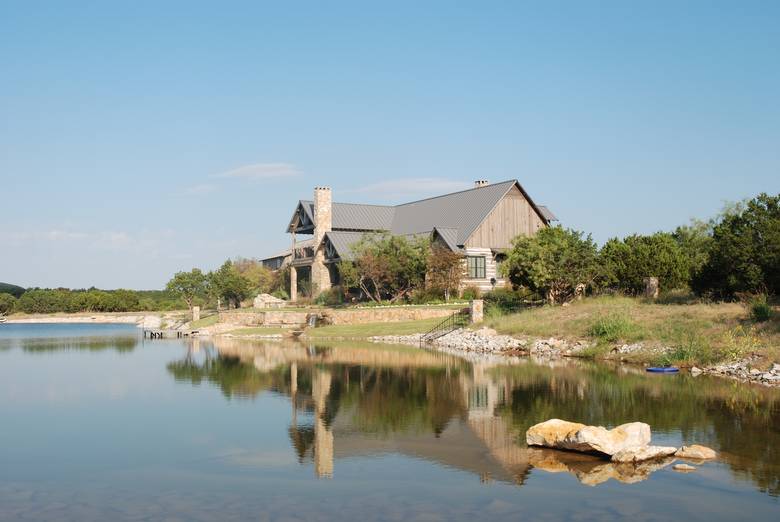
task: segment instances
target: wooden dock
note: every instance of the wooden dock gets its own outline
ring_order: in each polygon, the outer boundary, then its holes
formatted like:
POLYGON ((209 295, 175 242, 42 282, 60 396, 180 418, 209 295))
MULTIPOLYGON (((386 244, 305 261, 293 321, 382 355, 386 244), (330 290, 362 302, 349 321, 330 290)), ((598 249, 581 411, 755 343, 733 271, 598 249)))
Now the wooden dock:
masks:
POLYGON ((197 330, 180 330, 148 329, 143 329, 143 338, 154 339, 177 338, 184 338, 196 335, 200 332, 197 330))

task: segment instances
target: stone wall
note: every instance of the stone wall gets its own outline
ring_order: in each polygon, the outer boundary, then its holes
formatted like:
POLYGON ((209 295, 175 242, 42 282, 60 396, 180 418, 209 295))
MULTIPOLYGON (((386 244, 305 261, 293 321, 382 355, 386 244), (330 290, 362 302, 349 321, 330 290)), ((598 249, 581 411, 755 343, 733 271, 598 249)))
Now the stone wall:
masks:
POLYGON ((402 307, 388 307, 386 308, 371 308, 336 310, 327 310, 322 313, 331 320, 333 324, 354 324, 411 321, 435 318, 443 318, 452 314, 455 310, 448 308, 402 307))
POLYGON ((223 311, 219 313, 219 322, 240 326, 291 326, 302 325, 306 323, 307 312, 299 312, 276 310, 272 311, 240 312, 223 311))
POLYGON ((309 312, 276 310, 250 312, 224 311, 219 313, 219 322, 242 326, 293 326, 306 324, 307 316, 311 314, 317 314, 326 317, 331 323, 336 325, 411 321, 446 317, 452 314, 455 310, 445 307, 384 307, 382 308, 343 309, 313 309, 309 312))

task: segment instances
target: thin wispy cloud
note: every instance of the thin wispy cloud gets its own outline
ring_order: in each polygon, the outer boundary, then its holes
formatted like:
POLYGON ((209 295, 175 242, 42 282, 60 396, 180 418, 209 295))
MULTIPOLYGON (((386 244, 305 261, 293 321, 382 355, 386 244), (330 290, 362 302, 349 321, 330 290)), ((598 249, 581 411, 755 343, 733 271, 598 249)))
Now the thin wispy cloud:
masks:
POLYGON ((428 177, 423 177, 419 178, 401 178, 384 181, 355 188, 340 191, 344 193, 367 194, 371 194, 379 196, 383 198, 396 198, 435 195, 467 189, 471 187, 471 183, 444 178, 428 177))
POLYGON ((200 195, 209 194, 217 190, 217 185, 213 184, 206 183, 202 183, 188 187, 183 190, 186 195, 200 195))
POLYGON ((290 177, 298 176, 302 173, 295 165, 288 163, 257 163, 239 167, 231 170, 213 175, 213 177, 220 178, 228 178, 254 180, 273 178, 290 177))

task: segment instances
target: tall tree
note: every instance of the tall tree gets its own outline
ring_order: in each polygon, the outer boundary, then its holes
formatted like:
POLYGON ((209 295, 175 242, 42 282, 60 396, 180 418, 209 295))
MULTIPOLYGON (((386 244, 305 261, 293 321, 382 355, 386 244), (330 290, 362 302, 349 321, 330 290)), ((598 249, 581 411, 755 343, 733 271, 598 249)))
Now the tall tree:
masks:
POLYGON ((707 262, 693 282, 694 289, 701 294, 709 292, 719 297, 731 297, 740 292, 767 292, 773 294, 780 292, 780 195, 772 196, 763 194, 742 205, 734 212, 726 213, 721 221, 713 229, 712 244, 707 262))
POLYGON ((635 294, 640 293, 644 287, 644 278, 649 276, 658 277, 661 289, 673 289, 687 286, 690 276, 690 261, 673 235, 668 233, 659 232, 649 236, 631 235, 621 240, 616 238, 611 239, 602 247, 600 255, 606 278, 606 284, 635 294))
POLYGON ((250 296, 250 282, 238 272, 232 261, 228 260, 217 270, 209 273, 208 277, 210 290, 213 295, 226 301, 230 305, 232 304, 235 308, 239 308, 242 301, 250 296))
POLYGON ((432 287, 444 290, 445 300, 448 301, 452 292, 457 292, 464 277, 464 266, 463 257, 460 253, 454 252, 448 248, 434 242, 430 249, 427 258, 427 284, 432 287))
POLYGON ((424 283, 426 268, 426 257, 430 241, 423 238, 413 239, 385 234, 368 234, 351 246, 355 262, 342 262, 339 270, 346 287, 359 288, 372 300, 377 302, 387 299, 394 301, 401 299, 424 283))
POLYGON ((170 281, 166 284, 166 290, 178 296, 184 300, 190 311, 196 298, 205 296, 207 288, 207 277, 200 269, 194 268, 188 272, 177 272, 170 281))
POLYGON ((533 237, 520 236, 515 239, 512 248, 508 251, 506 260, 502 265, 501 269, 504 275, 509 277, 512 282, 544 296, 550 304, 563 303, 573 298, 579 290, 592 285, 599 273, 597 248, 590 235, 583 237, 583 232, 557 227, 542 228, 533 237))
POLYGON ((257 293, 269 293, 276 290, 276 278, 274 272, 266 267, 259 261, 253 259, 239 258, 232 262, 238 272, 249 281, 252 292, 257 293))

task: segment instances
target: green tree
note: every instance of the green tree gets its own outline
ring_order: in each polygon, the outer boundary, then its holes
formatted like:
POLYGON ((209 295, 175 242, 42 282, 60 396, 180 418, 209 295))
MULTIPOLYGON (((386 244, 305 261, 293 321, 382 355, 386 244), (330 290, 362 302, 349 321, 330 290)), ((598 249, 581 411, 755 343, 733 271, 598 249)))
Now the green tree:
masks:
POLYGON ((276 276, 273 271, 264 266, 261 262, 251 259, 239 258, 232 262, 237 271, 249 281, 252 292, 256 294, 265 293, 270 293, 277 289, 278 284, 276 276))
POLYGON ((605 283, 609 286, 633 293, 640 293, 644 287, 643 279, 650 276, 658 277, 662 289, 673 289, 688 286, 690 275, 690 263, 686 255, 672 234, 660 232, 648 236, 632 235, 620 240, 615 238, 611 239, 602 247, 600 255, 605 275, 605 283))
POLYGON ((674 231, 672 235, 682 251, 688 262, 689 270, 689 281, 697 276, 701 271, 708 261, 712 244, 712 231, 714 224, 712 221, 702 221, 694 218, 690 224, 680 226, 674 231))
POLYGON ((208 277, 209 289, 212 295, 227 302, 228 306, 232 305, 236 308, 239 308, 242 301, 250 296, 250 282, 238 272, 232 261, 228 260, 217 270, 209 273, 208 277))
POLYGON ((167 284, 166 289, 171 293, 178 296, 184 300, 190 310, 192 309, 195 299, 206 295, 207 285, 207 277, 200 269, 194 268, 188 272, 177 272, 167 284))
POLYGON ((430 242, 426 238, 411 239, 401 236, 395 236, 388 234, 367 234, 351 247, 354 255, 354 262, 343 262, 339 267, 344 286, 348 288, 359 288, 372 300, 377 302, 387 299, 394 301, 404 298, 414 289, 423 286, 426 270, 426 258, 430 242))
POLYGON ((13 312, 16 304, 17 299, 9 293, 0 293, 0 315, 4 315, 9 314, 13 312))
POLYGON ((742 205, 734 212, 726 213, 720 222, 714 226, 711 247, 708 260, 693 282, 694 289, 699 293, 710 293, 719 297, 731 297, 740 292, 766 292, 776 295, 780 289, 780 195, 772 196, 763 194, 742 205))
POLYGON ((540 229, 533 237, 518 236, 514 241, 501 268, 503 275, 509 277, 513 284, 523 286, 534 292, 545 296, 550 304, 566 302, 575 296, 578 290, 592 286, 600 272, 598 263, 597 248, 590 235, 583 237, 583 233, 558 226, 540 229))

